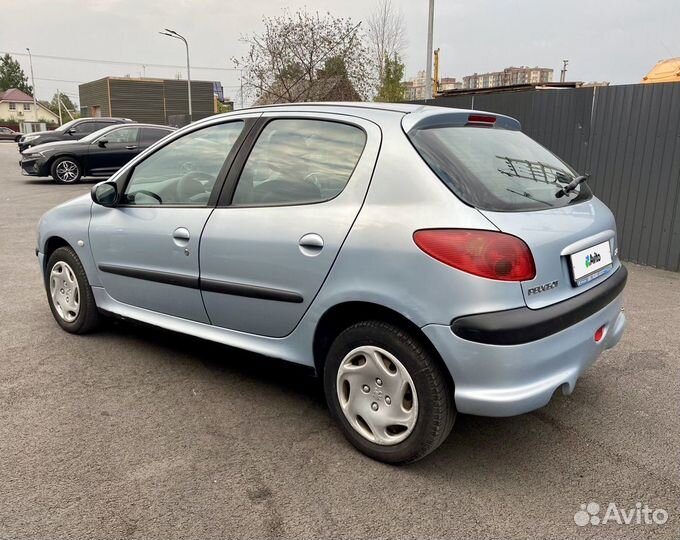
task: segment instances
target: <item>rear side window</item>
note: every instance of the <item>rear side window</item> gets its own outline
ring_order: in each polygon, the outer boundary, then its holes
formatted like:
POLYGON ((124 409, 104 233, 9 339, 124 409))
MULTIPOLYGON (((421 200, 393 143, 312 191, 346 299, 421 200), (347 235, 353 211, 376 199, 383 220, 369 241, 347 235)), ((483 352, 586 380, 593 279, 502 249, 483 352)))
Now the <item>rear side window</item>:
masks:
POLYGON ((447 186, 461 199, 468 204, 480 209, 494 211, 531 211, 562 207, 575 202, 589 199, 593 194, 584 182, 567 196, 559 198, 555 196, 558 190, 575 178, 576 172, 549 151, 520 131, 480 127, 444 126, 414 130, 407 135, 423 159, 447 186))
POLYGON ((105 126, 104 124, 100 126, 93 122, 84 122, 74 127, 75 127, 77 133, 86 134, 92 133, 105 126))
POLYGON ((142 133, 141 135, 142 139, 142 143, 150 144, 159 140, 172 132, 166 129, 152 128, 142 128, 142 133))
POLYGON ((299 119, 278 119, 268 123, 260 135, 243 169, 232 201, 233 205, 287 205, 320 202, 334 198, 344 189, 362 153, 366 140, 364 131, 354 126, 330 121, 299 119))

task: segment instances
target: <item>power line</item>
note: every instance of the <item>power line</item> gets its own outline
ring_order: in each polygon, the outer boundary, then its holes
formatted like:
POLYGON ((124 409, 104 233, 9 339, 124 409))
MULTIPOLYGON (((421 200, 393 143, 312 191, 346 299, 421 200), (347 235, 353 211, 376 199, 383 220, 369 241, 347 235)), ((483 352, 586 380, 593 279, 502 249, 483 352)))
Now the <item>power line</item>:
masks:
MULTIPOLYGON (((155 64, 142 61, 135 62, 123 61, 101 60, 77 57, 68 57, 49 55, 32 54, 34 58, 38 58, 54 60, 101 64, 118 65, 143 66, 166 68, 179 68, 183 69, 187 66, 167 64, 155 64)), ((235 68, 226 68, 210 66, 195 66, 194 69, 220 71, 234 71, 239 72, 242 70, 235 68)), ((0 51, 0 54, 9 54, 13 56, 29 56, 25 53, 8 51, 0 51)))
MULTIPOLYGON (((85 81, 69 80, 50 78, 45 78, 35 77, 35 80, 55 82, 61 82, 77 84, 83 84, 91 81, 85 81)), ((228 88, 235 89, 240 88, 240 85, 222 85, 223 88, 228 88)), ((61 92, 64 93, 66 92, 61 92)))

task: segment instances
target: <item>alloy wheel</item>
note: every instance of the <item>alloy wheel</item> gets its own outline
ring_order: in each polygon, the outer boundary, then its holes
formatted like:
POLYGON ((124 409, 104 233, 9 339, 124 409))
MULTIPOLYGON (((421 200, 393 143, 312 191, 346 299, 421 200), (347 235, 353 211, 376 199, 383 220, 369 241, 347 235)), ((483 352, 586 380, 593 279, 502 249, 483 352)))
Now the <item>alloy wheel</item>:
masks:
POLYGON ((78 177, 79 169, 78 165, 74 161, 64 160, 59 163, 56 168, 56 173, 60 181, 68 183, 74 181, 78 177))

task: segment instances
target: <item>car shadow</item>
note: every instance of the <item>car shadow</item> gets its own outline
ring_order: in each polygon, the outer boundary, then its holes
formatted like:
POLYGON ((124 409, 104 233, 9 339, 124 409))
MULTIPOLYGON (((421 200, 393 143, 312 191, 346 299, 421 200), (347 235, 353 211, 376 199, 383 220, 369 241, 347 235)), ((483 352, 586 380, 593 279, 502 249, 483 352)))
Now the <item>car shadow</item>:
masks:
POLYGON ((93 177, 83 178, 78 182, 74 184, 59 184, 50 177, 38 177, 26 176, 22 178, 24 184, 28 186, 32 185, 41 186, 47 185, 64 186, 95 185, 94 184, 107 180, 109 178, 97 177, 93 177))
POLYGON ((102 333, 109 333, 119 336, 124 334, 126 339, 131 339, 175 354, 180 353, 186 358, 201 365, 212 374, 226 379, 246 379, 250 382, 258 382, 278 387, 284 392, 294 392, 309 398, 325 408, 325 400, 320 379, 316 378, 311 367, 301 365, 261 355, 240 349, 133 321, 111 319, 111 323, 102 333))
MULTIPOLYGON (((321 380, 313 376, 311 368, 288 362, 132 321, 114 320, 102 333, 152 345, 170 356, 179 353, 190 361, 199 364, 213 375, 223 378, 226 384, 233 379, 278 389, 282 395, 291 393, 299 395, 302 400, 308 400, 329 416, 321 380)), ((439 449, 423 460, 408 466, 410 470, 417 470, 424 474, 441 474, 441 471, 459 469, 462 463, 481 474, 496 474, 498 466, 504 467, 515 466, 521 469, 529 463, 543 463, 545 457, 538 448, 544 448, 546 434, 555 434, 554 422, 542 421, 548 406, 540 411, 518 416, 503 418, 495 418, 458 414, 452 433, 439 449)))

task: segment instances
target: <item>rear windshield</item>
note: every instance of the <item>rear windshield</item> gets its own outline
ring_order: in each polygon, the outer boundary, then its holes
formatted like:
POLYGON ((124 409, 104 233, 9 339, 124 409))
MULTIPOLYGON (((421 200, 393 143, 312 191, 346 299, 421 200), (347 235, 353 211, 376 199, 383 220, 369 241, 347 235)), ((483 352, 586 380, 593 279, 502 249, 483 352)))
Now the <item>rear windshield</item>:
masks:
POLYGON ((466 203, 483 210, 502 211, 529 211, 561 207, 588 199, 593 195, 584 182, 567 196, 559 198, 555 196, 559 189, 574 179, 577 173, 553 154, 520 131, 481 127, 439 126, 413 130, 408 135, 413 145, 428 165, 453 192, 466 203))

